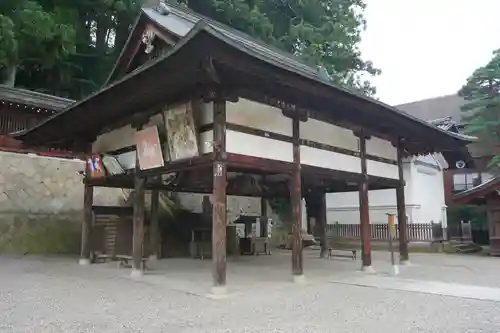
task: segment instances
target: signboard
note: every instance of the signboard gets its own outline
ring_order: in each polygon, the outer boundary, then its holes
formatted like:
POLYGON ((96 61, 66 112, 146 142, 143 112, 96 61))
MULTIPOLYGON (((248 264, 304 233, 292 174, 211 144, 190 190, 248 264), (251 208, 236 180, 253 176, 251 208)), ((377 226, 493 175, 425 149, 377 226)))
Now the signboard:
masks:
POLYGON ((164 166, 164 161, 160 142, 159 138, 157 126, 152 126, 136 132, 135 137, 140 170, 145 170, 164 166))
POLYGON ((88 177, 93 178, 101 178, 106 176, 106 171, 102 161, 101 155, 99 154, 92 154, 87 160, 86 164, 88 177))
POLYGON ((394 238, 396 235, 396 228, 395 219, 395 215, 391 214, 386 214, 388 215, 388 219, 389 233, 391 238, 394 238))

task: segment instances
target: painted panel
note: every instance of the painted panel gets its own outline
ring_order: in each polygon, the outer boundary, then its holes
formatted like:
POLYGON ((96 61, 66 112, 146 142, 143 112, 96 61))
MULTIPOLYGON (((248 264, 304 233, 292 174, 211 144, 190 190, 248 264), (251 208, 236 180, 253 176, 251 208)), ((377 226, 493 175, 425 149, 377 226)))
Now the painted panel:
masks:
POLYGON ((208 130, 210 131, 206 131, 199 134, 199 148, 200 154, 204 154, 213 152, 213 130, 208 130))
POLYGON ((301 145, 300 148, 301 160, 301 164, 315 166, 330 169, 350 172, 357 173, 361 173, 361 162, 359 157, 352 156, 348 155, 319 149, 301 145))
MULTIPOLYGON (((92 146, 92 152, 99 153, 104 153, 135 145, 135 136, 136 130, 129 125, 127 125, 102 134, 98 136, 96 140, 92 146)), ((156 125, 163 125, 163 117, 161 113, 159 113, 151 117, 149 121, 145 127, 148 127, 156 125)))
POLYGON ((168 110, 164 111, 165 117, 165 124, 167 136, 168 155, 169 160, 173 161, 195 157, 199 155, 199 150, 198 141, 191 103, 187 103, 168 110))
POLYGON ((292 122, 290 118, 285 117, 280 109, 244 99, 240 98, 237 103, 227 102, 226 109, 226 116, 227 122, 250 127, 270 132, 286 135, 292 137, 292 122))
POLYGON ((227 152, 245 155, 289 162, 293 162, 293 147, 292 143, 270 139, 268 138, 252 135, 230 130, 226 130, 226 148, 227 152))
POLYGON ((389 141, 374 137, 371 137, 371 139, 367 140, 366 143, 367 154, 393 160, 397 160, 397 149, 389 141))
POLYGON ((92 151, 96 153, 103 153, 117 150, 118 149, 135 145, 135 136, 136 130, 129 125, 128 125, 103 134, 99 135, 94 143, 93 142, 92 151))
POLYGON ((370 175, 382 177, 386 178, 397 179, 399 178, 398 171, 398 167, 395 165, 385 163, 371 160, 367 160, 367 171, 368 175, 370 175))
POLYGON ((312 141, 332 146, 338 147, 355 151, 359 151, 358 139, 351 130, 313 119, 309 119, 308 121, 300 123, 300 138, 306 140, 312 141))

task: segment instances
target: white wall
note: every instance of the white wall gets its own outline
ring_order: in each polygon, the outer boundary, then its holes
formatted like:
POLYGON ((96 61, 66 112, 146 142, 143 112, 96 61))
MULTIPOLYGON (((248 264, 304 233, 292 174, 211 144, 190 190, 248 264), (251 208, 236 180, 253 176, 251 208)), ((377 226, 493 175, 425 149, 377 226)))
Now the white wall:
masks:
MULTIPOLYGON (((443 175, 442 170, 437 170, 436 167, 441 167, 437 161, 431 155, 414 158, 403 165, 404 177, 406 181, 405 192, 406 210, 410 223, 429 223, 432 221, 437 222, 441 221, 445 224, 446 207, 444 201, 444 192, 443 175), (434 166, 422 165, 425 163, 434 166)), ((342 223, 359 224, 359 196, 358 192, 345 192, 343 193, 332 193, 327 195, 327 217, 328 223, 333 223, 337 222, 342 223)), ((370 219, 370 223, 387 223, 386 213, 397 214, 395 189, 388 189, 382 190, 369 191, 370 219)))

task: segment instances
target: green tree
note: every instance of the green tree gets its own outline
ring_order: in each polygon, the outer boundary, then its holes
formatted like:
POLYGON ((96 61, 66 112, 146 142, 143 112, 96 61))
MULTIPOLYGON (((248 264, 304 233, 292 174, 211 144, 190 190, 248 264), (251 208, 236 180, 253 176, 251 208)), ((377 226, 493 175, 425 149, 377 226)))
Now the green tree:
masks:
POLYGON ((74 40, 74 30, 71 24, 67 21, 63 11, 56 9, 52 11, 46 11, 37 1, 23 0, 1 0, 0 5, 0 66, 1 82, 13 86, 15 82, 18 70, 39 71, 54 67, 60 60, 75 51, 74 40))
POLYGON ((463 118, 467 123, 466 132, 473 135, 478 136, 481 140, 481 144, 488 148, 491 152, 496 154, 490 162, 490 166, 497 168, 500 164, 500 157, 498 148, 500 144, 500 50, 493 52, 493 57, 486 65, 476 69, 473 73, 467 80, 466 84, 460 89, 459 94, 466 100, 466 104, 462 108, 463 118))
POLYGON ((366 22, 363 14, 365 7, 363 0, 179 0, 177 1, 204 15, 224 23, 266 42, 296 55, 312 65, 321 66, 326 70, 334 82, 360 91, 366 94, 374 94, 375 90, 366 77, 380 74, 380 70, 376 69, 370 61, 363 61, 359 47, 361 39, 361 32, 366 28, 366 22))
POLYGON ((138 14, 143 1, 139 0, 76 0, 72 1, 50 0, 37 0, 43 9, 49 12, 62 12, 74 31, 74 44, 75 52, 60 59, 55 66, 35 71, 29 69, 18 74, 18 84, 27 88, 63 96, 79 99, 101 88, 104 82, 126 41, 133 23, 138 14))

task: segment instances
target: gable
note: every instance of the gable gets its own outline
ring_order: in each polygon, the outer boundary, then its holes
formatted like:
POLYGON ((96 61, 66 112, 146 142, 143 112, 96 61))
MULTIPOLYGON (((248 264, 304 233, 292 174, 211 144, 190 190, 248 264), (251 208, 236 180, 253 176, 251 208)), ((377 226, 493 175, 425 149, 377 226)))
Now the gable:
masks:
POLYGON ((165 52, 172 48, 179 39, 161 27, 148 17, 141 12, 120 55, 105 84, 105 86, 121 78, 125 75, 141 67, 148 62, 156 59, 165 52))

